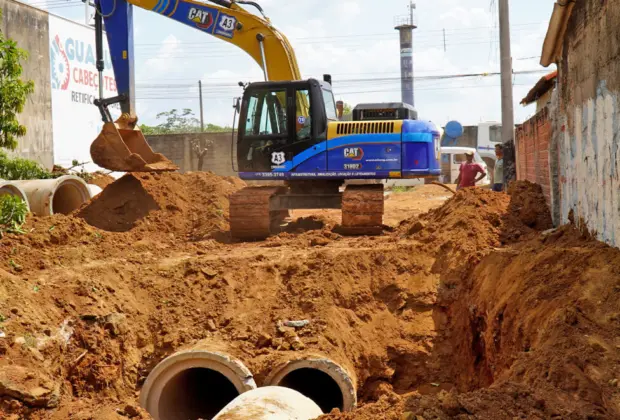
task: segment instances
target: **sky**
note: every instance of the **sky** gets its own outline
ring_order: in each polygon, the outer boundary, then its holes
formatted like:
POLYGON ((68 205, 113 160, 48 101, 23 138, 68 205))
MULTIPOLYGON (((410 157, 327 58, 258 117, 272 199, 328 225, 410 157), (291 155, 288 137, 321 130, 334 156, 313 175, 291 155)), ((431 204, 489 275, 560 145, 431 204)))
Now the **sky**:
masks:
MULTIPOLYGON (((337 0, 257 0, 274 25, 286 35, 293 45, 303 77, 321 78, 324 73, 332 74, 335 97, 349 104, 400 101, 400 51, 395 19, 407 15, 409 0, 337 0)), ((497 0, 417 0, 414 17, 418 27, 414 32, 413 53, 415 80, 415 104, 419 117, 443 125, 453 119, 467 126, 484 121, 501 121, 500 76, 486 76, 432 80, 423 80, 429 76, 500 72, 497 0)), ((238 81, 262 81, 262 70, 252 59, 237 47, 150 11, 134 8, 137 112, 140 122, 152 125, 158 124, 157 114, 172 109, 190 108, 199 115, 198 80, 203 82, 204 121, 218 125, 231 125, 233 117, 232 99, 242 94, 238 81)), ((542 45, 555 0, 517 0, 510 4, 511 43, 514 72, 537 70, 532 74, 517 74, 513 77, 515 122, 523 122, 535 113, 535 106, 524 107, 518 103, 541 76, 554 69, 541 67, 539 63, 542 45)), ((32 4, 64 17, 84 22, 84 5, 77 0, 27 0, 32 4)))

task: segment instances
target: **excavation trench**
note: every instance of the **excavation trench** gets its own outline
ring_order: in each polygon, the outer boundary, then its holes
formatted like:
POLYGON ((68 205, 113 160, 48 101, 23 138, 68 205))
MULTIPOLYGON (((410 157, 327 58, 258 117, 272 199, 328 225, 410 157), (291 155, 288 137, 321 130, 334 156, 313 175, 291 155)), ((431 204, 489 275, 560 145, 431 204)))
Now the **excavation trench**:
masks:
POLYGON ((198 347, 177 352, 160 362, 149 374, 140 394, 140 405, 147 410, 155 420, 211 419, 223 408, 241 394, 256 387, 252 374, 241 361, 225 353, 212 351, 198 347))

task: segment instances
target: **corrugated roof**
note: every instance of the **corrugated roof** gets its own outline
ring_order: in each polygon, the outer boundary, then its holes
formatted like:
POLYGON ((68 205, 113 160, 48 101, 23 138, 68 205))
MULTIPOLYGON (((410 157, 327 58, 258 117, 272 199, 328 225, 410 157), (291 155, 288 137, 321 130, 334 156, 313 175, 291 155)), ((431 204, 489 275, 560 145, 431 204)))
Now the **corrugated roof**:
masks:
POLYGON ((557 79, 558 72, 556 70, 542 77, 536 84, 520 102, 523 105, 528 105, 532 103, 552 89, 555 84, 555 80, 557 79))

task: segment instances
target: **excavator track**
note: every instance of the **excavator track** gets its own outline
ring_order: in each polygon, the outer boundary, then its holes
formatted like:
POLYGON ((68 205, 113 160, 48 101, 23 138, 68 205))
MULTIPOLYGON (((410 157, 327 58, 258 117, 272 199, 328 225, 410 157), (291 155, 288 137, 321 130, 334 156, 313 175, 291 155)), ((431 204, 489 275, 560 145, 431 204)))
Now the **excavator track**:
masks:
POLYGON ((277 233, 281 223, 288 214, 288 210, 273 210, 272 198, 278 195, 286 193, 286 187, 247 187, 230 196, 230 221, 231 233, 234 238, 243 239, 265 239, 273 233, 277 233))
POLYGON ((383 229, 384 197, 384 191, 383 184, 373 184, 371 185, 347 185, 342 198, 342 224, 340 230, 343 234, 352 235, 377 235, 382 233, 383 229))

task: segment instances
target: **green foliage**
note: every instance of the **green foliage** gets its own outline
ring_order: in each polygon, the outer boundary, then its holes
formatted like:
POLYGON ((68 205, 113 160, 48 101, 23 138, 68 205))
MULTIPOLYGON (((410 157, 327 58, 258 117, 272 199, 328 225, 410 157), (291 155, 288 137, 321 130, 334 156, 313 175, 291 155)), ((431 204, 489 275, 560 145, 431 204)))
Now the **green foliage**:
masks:
POLYGON ((4 232, 15 233, 24 233, 21 228, 25 222, 28 212, 28 208, 25 202, 19 197, 13 195, 5 194, 0 196, 0 238, 4 232))
POLYGON ((27 159, 19 158, 11 158, 4 152, 0 151, 0 179, 11 180, 45 179, 55 178, 55 175, 43 168, 36 162, 27 159))
POLYGON ((343 116, 352 114, 352 107, 350 104, 346 103, 344 103, 343 106, 343 116))
MULTIPOLYGON (((139 127, 145 135, 171 134, 192 133, 196 133, 200 132, 200 121, 194 115, 191 109, 184 108, 181 112, 175 109, 157 114, 156 119, 164 119, 164 122, 156 126, 148 126, 143 124, 139 127)), ((229 132, 233 130, 229 127, 223 127, 207 123, 204 130, 206 132, 229 132)))
MULTIPOLYGON (((23 69, 19 61, 27 59, 27 52, 17 47, 16 42, 8 38, 7 39, 0 30, 0 146, 8 149, 13 150, 17 147, 17 139, 26 134, 26 127, 20 124, 17 119, 17 114, 22 112, 27 98, 34 90, 34 83, 31 81, 22 81, 21 77, 23 69)), ((0 9, 0 21, 2 17, 2 14, 0 9)))

